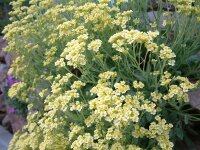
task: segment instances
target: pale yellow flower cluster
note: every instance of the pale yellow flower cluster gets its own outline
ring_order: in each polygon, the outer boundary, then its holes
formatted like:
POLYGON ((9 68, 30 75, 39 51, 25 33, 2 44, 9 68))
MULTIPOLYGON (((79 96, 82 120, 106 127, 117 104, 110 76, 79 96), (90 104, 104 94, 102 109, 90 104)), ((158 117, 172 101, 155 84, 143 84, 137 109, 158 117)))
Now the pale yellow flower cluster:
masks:
POLYGON ((162 149, 168 150, 172 150, 173 146, 173 143, 169 141, 169 135, 170 129, 174 126, 171 124, 167 124, 166 120, 164 119, 162 119, 158 116, 156 116, 155 118, 157 122, 156 124, 156 122, 152 122, 149 127, 147 134, 148 137, 152 138, 156 138, 158 142, 158 143, 162 149))
POLYGON ((168 60, 168 65, 174 66, 175 64, 175 60, 173 58, 177 57, 176 56, 174 52, 167 46, 163 45, 161 45, 162 49, 161 48, 159 57, 164 60, 168 60))
POLYGON ((106 4, 110 2, 110 0, 98 0, 100 4, 101 3, 106 3, 106 4))
POLYGON ((157 47, 153 41, 153 39, 160 33, 156 32, 151 32, 151 31, 147 33, 141 32, 137 30, 132 30, 130 31, 126 30, 120 31, 122 32, 117 33, 110 37, 109 42, 110 43, 113 45, 111 46, 117 50, 117 51, 125 53, 128 51, 128 47, 127 49, 126 45, 135 44, 143 44, 148 45, 147 48, 152 47, 154 49, 158 48, 157 47), (151 46, 149 45, 154 44, 151 46))
POLYGON ((183 92, 188 92, 192 89, 196 88, 198 86, 198 82, 194 84, 189 81, 188 78, 178 76, 176 79, 180 81, 181 81, 180 86, 183 90, 183 92))
MULTIPOLYGON (((68 36, 74 33, 71 33, 76 31, 74 30, 78 28, 76 28, 77 25, 76 20, 72 19, 74 20, 66 21, 63 23, 59 25, 58 25, 57 29, 59 30, 59 36, 63 37, 64 36, 68 36)), ((83 28, 84 30, 84 27, 83 28)))
POLYGON ((160 100, 161 100, 162 96, 162 94, 157 92, 153 92, 151 93, 152 99, 152 100, 156 102, 160 100))
POLYGON ((40 93, 39 91, 39 95, 41 98, 45 97, 46 93, 47 95, 48 89, 43 89, 40 93))
POLYGON ((130 20, 130 16, 131 12, 129 11, 120 12, 120 10, 119 9, 115 7, 113 8, 109 7, 108 3, 107 2, 109 1, 100 1, 100 3, 99 4, 91 3, 87 3, 84 5, 77 8, 76 7, 75 14, 75 18, 79 19, 82 18, 84 19, 84 24, 93 24, 92 28, 92 30, 97 31, 101 31, 106 28, 111 28, 117 25, 122 26, 120 27, 125 27, 125 24, 130 20), (115 18, 112 15, 112 13, 117 13, 115 18))
POLYGON ((54 132, 48 132, 45 137, 43 141, 41 143, 39 147, 40 150, 52 149, 56 149, 63 150, 67 147, 66 146, 68 143, 67 139, 65 138, 64 134, 60 133, 61 134, 56 134, 55 136, 54 132))
POLYGON ((88 35, 86 34, 85 34, 78 36, 79 37, 75 40, 71 40, 73 41, 67 43, 66 47, 61 55, 63 58, 64 56, 67 61, 67 64, 70 66, 74 66, 72 67, 76 68, 81 65, 81 66, 86 64, 86 59, 84 54, 86 47, 86 42, 88 38, 88 35))
POLYGON ((77 139, 78 140, 76 140, 72 143, 71 147, 73 150, 88 149, 92 147, 94 147, 94 141, 92 140, 94 140, 92 136, 88 133, 87 133, 83 135, 79 135, 77 139))
POLYGON ((147 46, 146 47, 149 52, 156 53, 157 52, 159 47, 158 46, 156 43, 149 43, 145 45, 147 46))
POLYGON ((112 140, 110 139, 120 140, 122 137, 122 133, 119 128, 111 127, 109 128, 108 129, 106 135, 106 140, 112 140))
POLYGON ((70 111, 74 111, 75 110, 80 112, 83 108, 84 106, 84 104, 78 101, 70 103, 70 111))
POLYGON ((180 87, 176 85, 171 85, 169 86, 169 90, 168 94, 163 96, 163 99, 168 100, 168 99, 177 98, 177 100, 185 100, 187 103, 188 99, 188 94, 186 93, 184 93, 183 89, 180 87))
POLYGON ((145 137, 145 136, 149 138, 154 138, 158 141, 158 145, 164 150, 172 150, 173 146, 173 143, 169 141, 169 135, 170 129, 174 126, 171 124, 167 124, 166 120, 165 119, 161 119, 161 117, 157 116, 155 117, 156 121, 157 122, 152 122, 149 127, 149 129, 145 129, 144 127, 141 127, 137 125, 135 125, 135 129, 133 133, 132 133, 134 137, 145 137))
POLYGON ((97 82, 101 83, 105 83, 103 84, 107 83, 108 80, 112 78, 115 78, 117 76, 117 72, 107 71, 108 72, 104 72, 100 74, 99 75, 100 80, 97 82))
POLYGON ((55 66, 59 67, 60 68, 65 67, 66 66, 65 61, 65 59, 63 58, 61 58, 55 62, 55 66))
POLYGON ((132 11, 133 10, 128 10, 130 11, 126 11, 122 13, 118 13, 116 16, 116 20, 114 22, 115 24, 122 27, 122 29, 125 29, 126 27, 127 22, 129 21, 131 17, 130 18, 132 11))
POLYGON ((74 124, 70 124, 69 138, 69 140, 72 140, 76 135, 82 131, 83 131, 84 128, 74 124))
POLYGON ((20 135, 19 131, 18 133, 14 135, 13 139, 10 144, 10 148, 8 149, 27 149, 27 147, 29 147, 33 149, 34 149, 38 148, 41 143, 42 142, 38 140, 42 137, 42 132, 35 122, 34 122, 36 118, 41 117, 41 114, 37 112, 35 113, 30 113, 32 114, 28 115, 27 120, 27 125, 23 128, 25 128, 29 131, 24 133, 26 134, 20 135), (31 133, 35 133, 30 135, 29 136, 28 132, 31 132, 31 133))
MULTIPOLYGON (((109 149, 108 143, 105 141, 121 141, 124 137, 123 128, 129 126, 131 122, 134 122, 134 129, 132 135, 136 138, 141 138, 146 137, 150 139, 155 139, 160 147, 165 150, 171 150, 173 146, 173 143, 169 141, 169 132, 173 125, 167 123, 165 120, 155 116, 156 121, 151 123, 148 129, 145 128, 138 125, 139 117, 142 112, 149 113, 156 116, 157 110, 156 102, 161 101, 167 97, 167 100, 173 99, 176 96, 181 96, 181 92, 186 95, 183 91, 184 84, 189 84, 189 81, 185 78, 179 76, 170 80, 169 84, 175 79, 180 82, 180 87, 176 85, 169 85, 169 93, 163 96, 162 94, 155 91, 151 93, 151 97, 152 101, 145 99, 143 92, 139 91, 134 95, 129 95, 128 92, 131 87, 123 81, 112 83, 117 77, 117 72, 108 71, 100 74, 98 84, 92 88, 90 92, 97 97, 89 101, 89 109, 91 110, 91 114, 84 120, 86 125, 80 126, 76 124, 71 124, 68 137, 71 142, 70 147, 75 150, 82 149, 87 149, 91 148, 96 149, 109 149), (94 136, 84 131, 84 130, 93 126, 95 124, 94 136), (105 120, 113 125, 105 130, 103 123, 101 125, 101 120, 105 120)), ((81 102, 77 101, 80 97, 76 89, 79 89, 86 84, 80 81, 76 81, 71 84, 71 90, 67 91, 61 96, 54 97, 54 95, 46 99, 46 106, 45 110, 51 110, 39 122, 40 126, 47 132, 54 130, 64 122, 52 118, 53 116, 57 116, 57 113, 62 111, 64 112, 68 110, 82 112, 82 108, 87 106, 81 102), (53 97, 56 100, 52 101, 53 97)), ((111 149, 119 148, 124 150, 127 149, 133 150, 135 149, 142 150, 141 148, 135 145, 124 145, 120 142, 116 142, 111 145, 111 149)), ((62 77, 58 75, 56 78, 52 88, 58 87, 56 83, 60 84, 63 83, 67 83, 71 77, 71 74, 62 77)), ((144 87, 144 83, 138 81, 134 81, 134 88, 141 91, 144 87)), ((46 139, 40 146, 41 149, 48 146, 46 139)), ((165 72, 165 78, 171 78, 171 74, 169 72, 165 72)), ((48 133, 44 136, 51 138, 51 134, 48 133)), ((193 83, 187 88, 194 88, 193 83)), ((59 140, 63 136, 58 134, 59 140)), ((186 98, 181 97, 181 100, 186 98)))
POLYGON ((52 49, 46 50, 45 55, 45 59, 47 59, 43 62, 45 66, 50 64, 50 63, 54 62, 55 57, 54 59, 54 57, 57 50, 57 48, 55 47, 50 48, 52 49))
POLYGON ((155 115, 156 113, 156 104, 152 102, 147 102, 141 105, 141 110, 146 110, 144 111, 151 113, 149 114, 155 115))
POLYGON ((122 82, 116 83, 114 85, 116 91, 116 95, 118 92, 119 96, 121 94, 127 93, 126 92, 131 89, 128 87, 130 86, 126 85, 125 81, 120 81, 122 82))
POLYGON ((165 71, 161 78, 161 85, 165 86, 169 84, 171 81, 172 80, 171 77, 172 76, 171 73, 170 73, 167 71, 165 71))
POLYGON ((88 46, 88 50, 95 51, 93 52, 98 52, 100 47, 101 47, 102 43, 102 41, 98 39, 91 41, 89 45, 88 46))
MULTIPOLYGON (((196 84, 191 83, 188 79, 184 77, 180 77, 180 76, 172 78, 170 73, 166 71, 163 76, 162 76, 160 81, 162 86, 167 86, 168 88, 169 89, 167 94, 165 95, 163 95, 163 99, 166 100, 170 100, 174 98, 175 99, 179 101, 183 101, 187 102, 189 100, 188 98, 188 94, 187 92, 192 89, 196 88, 196 87, 198 83, 196 84), (173 84, 173 82, 180 82, 179 85, 173 84)), ((152 97, 158 97, 155 99, 160 99, 162 95, 158 93, 158 95, 154 93, 152 93, 152 97)))
POLYGON ((12 86, 8 93, 9 97, 13 98, 16 97, 20 98, 21 100, 25 100, 29 97, 27 97, 28 95, 26 93, 27 88, 27 84, 23 82, 20 82, 16 83, 13 85, 12 86))
MULTIPOLYGON (((91 116, 86 120, 86 125, 90 126, 95 122, 97 122, 103 118, 109 122, 113 122, 114 126, 119 127, 121 127, 128 124, 130 121, 137 122, 139 118, 138 117, 139 113, 137 109, 133 105, 129 105, 129 100, 133 98, 129 95, 122 95, 124 94, 129 90, 129 86, 125 84, 124 80, 119 83, 115 83, 114 88, 115 86, 115 90, 114 90, 106 83, 102 83, 102 79, 100 77, 101 82, 97 85, 91 89, 91 93, 96 94, 98 97, 94 99, 89 102, 89 106, 91 110, 94 110, 91 116), (127 103, 123 104, 124 101, 127 101, 127 103)), ((111 74, 115 74, 114 72, 111 74)), ((110 77, 109 78, 106 77, 108 80, 110 77)))
POLYGON ((71 85, 71 89, 77 89, 78 90, 85 86, 86 84, 80 81, 76 81, 71 85))
POLYGON ((117 2, 118 6, 119 4, 127 2, 127 0, 118 0, 117 2))
POLYGON ((114 21, 111 15, 109 14, 113 11, 112 10, 107 4, 100 4, 90 3, 86 3, 86 4, 77 8, 75 14, 77 19, 78 18, 84 18, 85 24, 90 24, 92 22, 94 25, 92 29, 95 31, 102 30, 108 26, 113 26, 113 24, 112 22, 114 21))
POLYGON ((143 149, 135 145, 131 145, 125 146, 121 145, 121 143, 117 142, 118 143, 114 143, 111 148, 111 150, 141 150, 143 149))
POLYGON ((55 93, 59 93, 62 89, 62 86, 66 84, 66 82, 67 84, 69 80, 73 75, 70 73, 69 73, 64 76, 62 78, 60 74, 56 76, 56 77, 51 87, 52 89, 52 93, 57 94, 55 93))
POLYGON ((171 3, 175 4, 177 11, 182 12, 186 15, 192 15, 190 14, 195 15, 196 15, 198 21, 199 21, 198 19, 200 15, 199 6, 198 0, 169 0, 169 2, 173 2, 171 3))
POLYGON ((112 58, 113 61, 117 61, 116 62, 121 60, 122 59, 121 56, 117 55, 114 55, 112 58))
POLYGON ((133 83, 133 87, 136 89, 141 89, 145 86, 144 85, 142 82, 138 81, 134 81, 133 83))

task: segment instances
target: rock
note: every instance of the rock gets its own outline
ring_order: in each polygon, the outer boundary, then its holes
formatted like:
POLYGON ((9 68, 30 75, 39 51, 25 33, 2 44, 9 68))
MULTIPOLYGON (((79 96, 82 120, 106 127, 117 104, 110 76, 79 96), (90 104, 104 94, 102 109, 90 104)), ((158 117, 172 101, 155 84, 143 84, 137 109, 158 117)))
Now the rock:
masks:
POLYGON ((0 73, 5 73, 6 74, 8 70, 8 66, 5 64, 0 63, 0 73))
POLYGON ((0 124, 1 124, 6 114, 6 107, 4 99, 4 95, 0 89, 0 124))
POLYGON ((160 8, 159 4, 161 3, 163 11, 164 10, 175 11, 175 9, 174 5, 168 2, 166 1, 168 0, 161 0, 163 1, 157 0, 149 0, 149 4, 148 11, 157 11, 160 9, 159 6, 160 8))
POLYGON ((12 135, 1 126, 0 127, 0 140, 1 138, 0 143, 0 149, 3 150, 7 150, 8 149, 8 145, 9 145, 11 138, 12 140, 12 135))
POLYGON ((195 91, 189 92, 190 105, 195 108, 199 110, 200 110, 200 89, 195 91))
POLYGON ((8 53, 10 54, 7 53, 4 57, 5 59, 5 63, 6 61, 7 66, 11 66, 12 62, 17 58, 17 55, 13 53, 8 53))
POLYGON ((7 45, 6 39, 5 41, 3 38, 3 36, 0 36, 0 63, 4 63, 5 64, 6 62, 7 66, 11 66, 12 62, 14 61, 17 56, 17 55, 13 53, 9 53, 9 54, 3 51, 3 50, 7 45))
POLYGON ((15 113, 9 113, 7 109, 7 113, 5 117, 2 122, 2 125, 5 126, 11 125, 11 126, 13 133, 17 132, 18 131, 22 131, 23 126, 26 124, 26 120, 21 116, 20 116, 15 113))
POLYGON ((0 51, 3 51, 3 48, 5 48, 7 44, 6 40, 2 37, 4 36, 0 36, 0 51))
POLYGON ((1 88, 2 82, 3 82, 6 76, 6 74, 1 72, 0 73, 0 90, 1 88))

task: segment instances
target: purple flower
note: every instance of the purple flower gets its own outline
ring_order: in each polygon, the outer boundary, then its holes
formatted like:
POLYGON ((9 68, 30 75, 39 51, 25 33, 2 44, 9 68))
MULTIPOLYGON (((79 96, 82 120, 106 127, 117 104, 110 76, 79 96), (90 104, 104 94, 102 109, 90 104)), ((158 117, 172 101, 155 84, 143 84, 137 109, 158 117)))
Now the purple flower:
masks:
POLYGON ((14 108, 9 108, 8 111, 10 113, 16 113, 16 109, 14 108))
POLYGON ((7 81, 8 79, 7 83, 8 81, 8 86, 10 87, 14 84, 20 82, 20 81, 13 76, 11 75, 7 75, 7 81))

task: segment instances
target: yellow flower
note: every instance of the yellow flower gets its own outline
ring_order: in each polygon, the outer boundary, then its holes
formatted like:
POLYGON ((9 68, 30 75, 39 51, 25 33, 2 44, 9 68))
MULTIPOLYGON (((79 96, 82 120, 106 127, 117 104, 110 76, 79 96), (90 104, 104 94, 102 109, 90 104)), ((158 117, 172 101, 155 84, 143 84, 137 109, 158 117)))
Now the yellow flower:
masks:
MULTIPOLYGON (((158 50, 158 45, 155 43, 148 43, 144 46, 146 46, 147 50, 153 53, 156 53, 158 50)), ((156 59, 156 61, 157 61, 157 60, 156 59)))
POLYGON ((157 28, 157 24, 154 22, 155 23, 150 23, 151 28, 157 28))
POLYGON ((100 79, 104 79, 109 80, 110 78, 114 78, 118 75, 117 74, 116 72, 108 71, 103 73, 102 73, 99 75, 100 79))
POLYGON ((122 59, 121 56, 117 55, 114 55, 112 58, 113 61, 120 61, 122 59))
POLYGON ((162 94, 157 92, 153 92, 152 94, 151 92, 152 100, 156 102, 156 101, 161 100, 162 96, 162 94))
POLYGON ((117 93, 122 94, 120 93, 124 94, 125 93, 130 89, 128 85, 126 85, 125 81, 121 81, 120 83, 115 83, 114 86, 116 90, 117 93))
POLYGON ((176 57, 175 53, 172 52, 172 51, 168 46, 162 45, 162 49, 163 48, 160 52, 159 58, 160 57, 162 59, 171 59, 175 57, 176 57))
POLYGON ((85 52, 86 40, 88 39, 88 35, 86 34, 85 34, 78 36, 79 37, 75 40, 73 40, 67 43, 67 47, 66 47, 61 55, 63 58, 64 56, 67 61, 67 64, 70 66, 74 66, 72 67, 77 68, 78 66, 82 66, 86 64, 86 59, 84 53, 85 52))
POLYGON ((166 72, 165 70, 164 75, 162 75, 161 80, 162 81, 160 81, 162 86, 164 86, 168 85, 171 81, 172 80, 171 77, 170 79, 171 75, 167 70, 166 72))
POLYGON ((147 112, 151 113, 153 115, 157 114, 156 113, 156 104, 154 103, 146 103, 142 105, 141 104, 141 109, 146 111, 147 112))
POLYGON ((64 58, 61 58, 55 62, 55 66, 58 66, 60 68, 65 67, 65 63, 64 58))
POLYGON ((88 50, 95 51, 93 52, 98 52, 100 47, 101 47, 102 43, 102 41, 98 39, 94 40, 88 45, 88 50))
POLYGON ((165 27, 167 25, 167 21, 165 20, 164 19, 162 25, 165 27))
POLYGON ((77 90, 81 88, 86 85, 86 84, 81 81, 76 81, 71 85, 71 89, 77 89, 77 90))
POLYGON ((116 19, 114 21, 115 24, 122 27, 124 30, 126 27, 126 23, 131 19, 130 15, 131 17, 132 10, 127 10, 129 11, 124 11, 122 14, 121 12, 116 15, 116 19))
POLYGON ((116 49, 118 51, 124 53, 125 53, 129 50, 125 47, 125 45, 130 44, 139 44, 143 43, 148 46, 153 45, 154 49, 156 49, 156 45, 155 44, 151 44, 153 40, 159 33, 158 31, 153 32, 151 31, 147 32, 149 33, 142 32, 138 30, 133 30, 127 31, 129 30, 124 30, 111 36, 108 42, 112 44, 112 47, 116 49))
POLYGON ((78 101, 77 101, 73 103, 70 103, 70 111, 74 111, 75 110, 80 112, 83 108, 84 106, 84 104, 78 101))
POLYGON ((110 0, 98 0, 100 4, 101 3, 106 3, 106 4, 110 2, 110 0))
POLYGON ((71 144, 71 148, 74 150, 86 149, 93 148, 94 144, 93 140, 94 140, 92 136, 88 133, 83 134, 85 135, 79 135, 75 141, 71 144))
POLYGON ((138 147, 140 146, 132 145, 128 145, 128 146, 127 150, 142 150, 142 148, 138 147))
POLYGON ((48 89, 43 89, 39 94, 39 95, 42 99, 46 94, 48 91, 48 89))
POLYGON ((26 94, 26 90, 29 90, 27 88, 27 84, 23 82, 19 82, 14 84, 13 84, 11 88, 9 89, 8 94, 9 97, 12 98, 16 97, 22 100, 26 100, 28 95, 26 94))
POLYGON ((168 65, 173 66, 175 65, 175 60, 169 60, 168 63, 168 65))
POLYGON ((142 82, 138 81, 134 81, 133 83, 133 87, 136 89, 140 89, 144 88, 144 84, 142 82))
POLYGON ((122 143, 116 143, 111 146, 111 150, 125 150, 125 148, 120 144, 122 143))
POLYGON ((70 142, 72 139, 73 137, 74 139, 74 135, 75 136, 79 133, 84 129, 84 127, 76 125, 76 124, 71 123, 70 125, 69 138, 70 142))
POLYGON ((139 137, 141 138, 145 136, 146 136, 146 134, 148 130, 143 127, 140 127, 140 126, 136 124, 135 126, 134 124, 134 131, 132 132, 132 136, 136 138, 140 138, 139 137))
POLYGON ((106 139, 109 140, 113 139, 118 140, 120 140, 122 137, 122 133, 119 128, 112 127, 110 128, 109 128, 106 135, 106 139))
POLYGON ((136 24, 139 24, 141 22, 140 18, 136 18, 132 21, 136 24))

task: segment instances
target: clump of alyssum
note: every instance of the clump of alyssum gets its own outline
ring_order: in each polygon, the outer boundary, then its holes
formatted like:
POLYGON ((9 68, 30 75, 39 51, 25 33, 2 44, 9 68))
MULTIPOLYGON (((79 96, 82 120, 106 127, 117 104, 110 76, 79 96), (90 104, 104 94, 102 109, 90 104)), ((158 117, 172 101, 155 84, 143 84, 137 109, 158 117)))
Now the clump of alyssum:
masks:
MULTIPOLYGON (((100 0, 96 2, 49 0, 30 0, 28 6, 23 6, 24 0, 12 2, 14 10, 11 14, 12 23, 4 29, 5 37, 8 41, 7 51, 16 53, 18 57, 13 64, 9 72, 13 74, 22 81, 14 86, 9 93, 11 97, 20 97, 21 100, 27 102, 29 111, 27 123, 22 132, 16 133, 9 146, 9 150, 34 150, 38 149, 43 150, 83 150, 87 149, 102 150, 127 150, 157 149, 172 150, 174 145, 176 135, 177 121, 182 121, 180 116, 177 114, 173 121, 169 116, 178 111, 181 115, 182 106, 188 102, 188 92, 196 87, 196 84, 190 83, 186 77, 176 75, 173 70, 177 53, 171 48, 169 43, 165 43, 161 39, 168 35, 159 33, 159 28, 155 30, 148 27, 148 25, 140 30, 139 26, 145 24, 142 19, 134 25, 134 10, 129 9, 126 0, 122 0, 115 2, 107 0, 100 0)), ((189 114, 187 119, 190 120, 189 114)))

